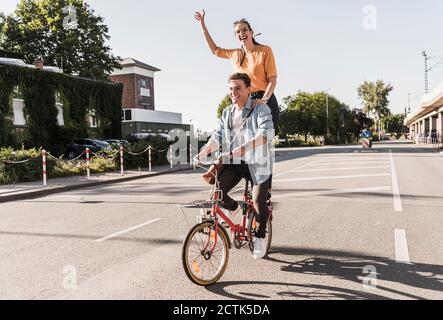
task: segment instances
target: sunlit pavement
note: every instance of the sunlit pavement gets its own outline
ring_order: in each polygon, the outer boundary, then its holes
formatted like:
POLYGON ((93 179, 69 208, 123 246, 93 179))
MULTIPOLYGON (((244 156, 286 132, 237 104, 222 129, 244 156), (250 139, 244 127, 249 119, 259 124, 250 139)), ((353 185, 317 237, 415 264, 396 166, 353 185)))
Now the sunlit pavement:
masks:
MULTIPOLYGON (((199 212, 189 209, 181 210, 179 205, 204 198, 208 189, 201 178, 201 172, 186 172, 60 194, 32 200, 0 204, 0 298, 5 299, 386 299, 443 299, 443 216, 443 157, 431 149, 404 143, 377 144, 372 151, 362 151, 360 147, 342 147, 283 151, 276 167, 273 193, 275 205, 273 244, 269 255, 261 261, 254 261, 248 249, 232 250, 227 271, 217 284, 207 288, 197 287, 188 280, 181 265, 181 244, 199 212)), ((241 190, 235 196, 241 198, 241 190)))

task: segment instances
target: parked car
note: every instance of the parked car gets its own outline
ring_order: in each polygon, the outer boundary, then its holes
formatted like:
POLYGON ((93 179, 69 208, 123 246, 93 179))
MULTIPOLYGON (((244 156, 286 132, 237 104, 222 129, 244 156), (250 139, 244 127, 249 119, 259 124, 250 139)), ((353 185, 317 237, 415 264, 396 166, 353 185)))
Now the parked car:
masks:
POLYGON ((168 140, 172 140, 171 136, 167 134, 163 133, 137 133, 131 135, 131 138, 137 140, 142 140, 147 139, 152 136, 158 136, 164 138, 168 140))
POLYGON ((119 148, 121 145, 125 147, 127 147, 131 144, 126 140, 120 139, 108 139, 103 141, 107 142, 111 147, 115 148, 119 148))
POLYGON ((100 151, 105 150, 111 151, 111 147, 110 147, 109 143, 108 143, 104 141, 93 139, 78 139, 70 143, 67 148, 66 155, 68 159, 73 159, 77 157, 81 154, 88 148, 93 152, 96 153, 100 151))

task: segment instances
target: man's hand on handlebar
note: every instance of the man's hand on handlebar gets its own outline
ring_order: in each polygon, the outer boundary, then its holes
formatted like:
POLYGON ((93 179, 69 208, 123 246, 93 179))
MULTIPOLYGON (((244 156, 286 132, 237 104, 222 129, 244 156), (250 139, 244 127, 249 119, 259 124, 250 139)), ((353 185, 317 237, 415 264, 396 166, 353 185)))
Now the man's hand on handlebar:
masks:
POLYGON ((232 155, 233 158, 240 158, 245 156, 246 152, 246 148, 243 144, 242 146, 238 147, 237 148, 233 150, 232 155))
POLYGON ((193 158, 193 164, 195 165, 200 164, 203 160, 204 159, 207 157, 207 154, 202 152, 198 154, 193 158))

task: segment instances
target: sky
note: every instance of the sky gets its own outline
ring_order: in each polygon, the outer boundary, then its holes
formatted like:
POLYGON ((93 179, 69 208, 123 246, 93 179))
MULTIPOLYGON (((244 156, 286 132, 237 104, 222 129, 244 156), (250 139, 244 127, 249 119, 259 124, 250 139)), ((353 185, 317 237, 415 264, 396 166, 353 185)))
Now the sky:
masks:
MULTIPOLYGON (((223 1, 185 0, 88 0, 88 4, 106 21, 111 38, 109 42, 114 54, 123 58, 131 57, 161 69, 155 76, 155 97, 157 110, 183 113, 183 123, 191 122, 203 129, 213 129, 216 124, 216 108, 227 92, 227 78, 233 71, 231 62, 214 57, 209 51, 194 15, 195 11, 204 8, 206 12, 206 24, 217 45, 226 48, 236 48, 240 45, 234 36, 232 22, 247 17, 256 33, 263 34, 257 38, 258 42, 271 46, 276 59, 278 71, 278 83, 275 93, 281 104, 283 98, 304 91, 312 92, 326 90, 352 108, 362 107, 356 90, 365 80, 374 81, 381 79, 393 85, 394 89, 390 96, 390 108, 393 113, 403 112, 408 103, 408 92, 412 97, 410 104, 412 110, 418 108, 424 89, 424 58, 421 51, 426 50, 430 58, 429 67, 443 59, 443 44, 440 33, 443 2, 432 0, 365 0, 298 0, 294 1, 282 0, 267 1, 263 0, 223 1)), ((430 91, 443 81, 443 62, 429 72, 430 91)), ((0 10, 8 14, 14 10, 18 0, 1 0, 0 10)))

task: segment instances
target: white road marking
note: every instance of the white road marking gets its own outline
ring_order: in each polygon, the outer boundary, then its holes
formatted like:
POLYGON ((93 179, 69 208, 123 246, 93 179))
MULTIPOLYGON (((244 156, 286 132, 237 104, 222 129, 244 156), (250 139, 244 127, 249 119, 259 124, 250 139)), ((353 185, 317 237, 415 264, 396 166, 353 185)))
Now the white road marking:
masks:
POLYGON ((305 164, 296 168, 289 170, 283 172, 275 175, 272 177, 276 178, 280 176, 284 175, 288 173, 294 172, 295 171, 309 166, 310 165, 312 164, 308 163, 306 164, 305 164))
POLYGON ((378 161, 385 160, 386 162, 386 157, 354 157, 356 156, 350 157, 346 157, 340 156, 342 157, 314 157, 314 159, 319 160, 329 160, 348 161, 360 161, 363 159, 373 161, 378 161))
MULTIPOLYGON (((293 169, 285 171, 276 175, 273 175, 273 178, 275 178, 295 171, 296 170, 304 168, 310 165, 309 163, 308 163, 293 169)), ((241 191, 244 191, 244 186, 240 187, 231 191, 233 194, 237 193, 241 191)))
POLYGON ((391 167, 392 187, 394 206, 394 210, 397 212, 401 212, 403 211, 401 198, 399 189, 397 176, 394 161, 392 154, 392 152, 390 149, 390 159, 391 167))
POLYGON ((336 168, 318 169, 299 170, 292 171, 297 173, 304 172, 312 172, 327 171, 346 170, 359 170, 378 169, 383 169, 390 168, 390 166, 376 166, 372 167, 354 167, 336 168))
POLYGON ((364 193, 368 193, 380 191, 390 191, 392 187, 388 186, 382 186, 378 187, 363 188, 347 189, 337 189, 321 191, 312 191, 295 193, 279 194, 277 189, 277 195, 273 195, 273 199, 279 198, 302 197, 308 197, 325 195, 336 194, 341 194, 364 193))
POLYGON ((137 226, 132 227, 118 232, 105 237, 97 240, 94 241, 96 242, 103 242, 110 239, 130 232, 135 230, 162 220, 161 218, 156 218, 158 219, 155 219, 137 226))
POLYGON ((379 177, 388 176, 391 174, 387 173, 382 173, 380 174, 376 174, 358 175, 354 175, 334 176, 314 177, 302 178, 289 179, 285 179, 275 180, 275 182, 288 182, 307 181, 324 180, 345 179, 361 178, 374 177, 379 177))
POLYGON ((410 264, 410 260, 407 241, 406 235, 406 231, 401 229, 396 229, 395 232, 395 258, 397 263, 410 264))
POLYGON ((320 166, 329 165, 327 166, 336 165, 341 165, 358 164, 372 164, 377 163, 375 164, 389 163, 389 160, 381 161, 359 161, 357 160, 353 162, 336 162, 338 163, 332 162, 316 162, 309 165, 312 166, 320 166))

